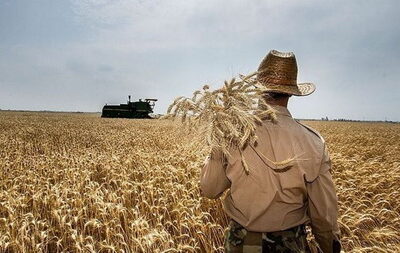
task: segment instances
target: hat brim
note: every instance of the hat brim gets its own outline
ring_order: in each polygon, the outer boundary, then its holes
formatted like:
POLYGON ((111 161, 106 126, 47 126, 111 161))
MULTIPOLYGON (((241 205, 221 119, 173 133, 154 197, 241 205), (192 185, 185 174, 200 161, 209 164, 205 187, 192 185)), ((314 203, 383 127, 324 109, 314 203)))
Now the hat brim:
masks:
POLYGON ((311 94, 315 91, 316 87, 313 83, 299 83, 296 85, 281 85, 273 84, 263 83, 264 89, 262 89, 266 92, 272 92, 288 94, 298 96, 306 96, 311 94))

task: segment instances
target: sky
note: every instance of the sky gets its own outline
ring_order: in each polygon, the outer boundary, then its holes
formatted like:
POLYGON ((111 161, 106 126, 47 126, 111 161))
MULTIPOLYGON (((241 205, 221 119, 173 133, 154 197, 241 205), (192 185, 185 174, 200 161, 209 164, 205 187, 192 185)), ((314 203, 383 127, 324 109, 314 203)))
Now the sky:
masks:
POLYGON ((226 79, 256 71, 260 62, 271 49, 295 52, 299 70, 298 82, 314 82, 317 90, 308 97, 291 97, 288 107, 294 117, 318 119, 322 117, 367 120, 387 120, 400 121, 400 14, 400 0, 341 0, 329 1, 309 0, 305 1, 295 0, 135 0, 0 0, 0 109, 76 111, 100 111, 104 103, 115 104, 126 102, 128 93, 135 100, 142 98, 157 98, 155 113, 164 113, 175 97, 188 96, 205 84, 218 89, 226 79))

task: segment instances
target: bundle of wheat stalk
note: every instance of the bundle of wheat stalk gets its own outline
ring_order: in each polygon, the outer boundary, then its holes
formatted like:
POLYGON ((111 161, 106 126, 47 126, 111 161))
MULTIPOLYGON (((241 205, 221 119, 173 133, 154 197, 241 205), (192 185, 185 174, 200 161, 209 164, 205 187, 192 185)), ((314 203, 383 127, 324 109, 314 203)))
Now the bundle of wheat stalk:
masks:
MULTIPOLYGON (((257 126, 265 120, 276 121, 276 112, 271 106, 267 104, 263 96, 265 89, 257 80, 257 72, 245 76, 241 74, 238 79, 234 78, 225 82, 222 88, 211 91, 208 85, 205 85, 202 90, 195 91, 192 98, 180 97, 176 98, 173 103, 169 106, 166 117, 178 118, 187 123, 193 131, 194 126, 201 141, 208 145, 212 151, 221 150, 224 155, 229 156, 232 149, 238 149, 242 157, 242 162, 245 172, 249 175, 249 169, 243 156, 242 150, 249 145, 253 145, 257 141, 256 130, 257 126)), ((286 165, 292 161, 278 162, 286 165)))

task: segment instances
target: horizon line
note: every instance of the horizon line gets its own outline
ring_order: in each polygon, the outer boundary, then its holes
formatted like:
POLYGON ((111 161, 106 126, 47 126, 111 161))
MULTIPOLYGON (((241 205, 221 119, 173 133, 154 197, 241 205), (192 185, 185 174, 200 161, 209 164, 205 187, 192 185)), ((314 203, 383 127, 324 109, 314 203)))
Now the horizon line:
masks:
MULTIPOLYGON (((379 120, 358 119, 340 118, 336 118, 325 120, 326 115, 325 117, 315 118, 297 118, 293 117, 294 119, 307 121, 329 121, 350 122, 362 122, 393 123, 400 123, 400 121, 383 119, 379 120)), ((52 110, 37 110, 15 109, 0 109, 0 112, 4 111, 13 112, 30 112, 35 113, 33 112, 42 113, 85 113, 96 114, 96 113, 100 114, 103 112, 99 111, 74 111, 52 110)), ((166 114, 158 113, 152 113, 155 115, 164 115, 166 114)))

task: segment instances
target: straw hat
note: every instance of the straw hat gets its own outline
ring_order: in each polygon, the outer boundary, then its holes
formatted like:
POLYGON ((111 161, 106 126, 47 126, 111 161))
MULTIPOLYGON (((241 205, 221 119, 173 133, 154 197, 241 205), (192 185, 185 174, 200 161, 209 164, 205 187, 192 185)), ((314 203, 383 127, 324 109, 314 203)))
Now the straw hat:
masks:
POLYGON ((297 83, 297 72, 298 72, 296 59, 294 54, 291 52, 280 52, 275 50, 271 50, 265 58, 264 58, 259 66, 257 78, 260 83, 265 87, 267 92, 283 93, 298 96, 305 96, 310 94, 315 91, 315 85, 312 83, 297 83))

